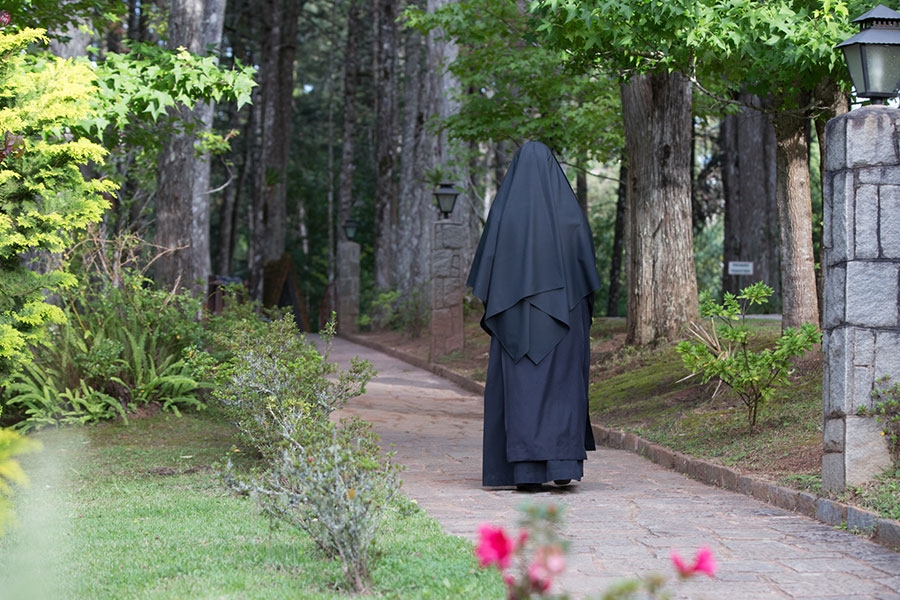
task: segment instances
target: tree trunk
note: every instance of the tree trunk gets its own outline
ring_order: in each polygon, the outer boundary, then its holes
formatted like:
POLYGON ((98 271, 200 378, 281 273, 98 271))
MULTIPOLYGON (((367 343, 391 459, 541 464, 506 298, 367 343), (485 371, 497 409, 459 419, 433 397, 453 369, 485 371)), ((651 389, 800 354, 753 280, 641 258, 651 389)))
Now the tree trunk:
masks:
POLYGON ((357 43, 363 34, 363 25, 360 15, 360 0, 351 0, 347 17, 348 21, 347 35, 344 60, 343 95, 343 126, 341 138, 341 160, 338 187, 338 207, 337 214, 338 234, 341 240, 347 240, 341 225, 350 217, 353 191, 353 176, 355 169, 354 157, 356 133, 356 120, 357 84, 359 69, 359 59, 357 43))
POLYGON ((436 142, 434 135, 428 126, 436 100, 433 96, 435 87, 433 74, 427 63, 428 51, 427 39, 416 30, 407 30, 404 42, 405 57, 403 109, 401 115, 402 139, 398 202, 398 218, 394 256, 397 288, 406 296, 414 289, 423 286, 430 280, 430 260, 432 249, 431 229, 435 216, 431 191, 421 176, 435 166, 434 149, 436 142))
POLYGON ((773 289, 769 309, 776 312, 781 312, 780 238, 776 197, 776 139, 770 116, 749 106, 760 104, 752 96, 743 96, 739 99, 746 106, 737 114, 727 115, 722 122, 720 144, 724 156, 722 173, 725 202, 722 290, 736 294, 744 287, 758 281, 763 281, 773 289), (729 261, 751 261, 754 265, 753 276, 743 277, 728 274, 729 261))
POLYGON ((794 112, 776 112, 773 121, 777 137, 776 170, 776 195, 781 234, 782 286, 782 328, 797 327, 807 322, 819 326, 819 314, 815 272, 815 261, 812 242, 812 217, 808 153, 807 118, 794 112))
MULTIPOLYGON (((177 133, 169 138, 163 146, 158 163, 157 218, 155 243, 165 251, 156 265, 157 282, 170 290, 183 285, 188 286, 196 296, 204 293, 211 268, 209 238, 209 167, 208 156, 196 156, 194 151, 195 135, 177 133)), ((173 49, 183 47, 193 53, 202 54, 209 45, 220 43, 225 0, 175 0, 171 7, 168 30, 168 48, 173 49)), ((198 104, 193 111, 187 108, 180 109, 180 118, 185 121, 196 118, 206 128, 211 127, 213 112, 212 104, 198 104)))
POLYGON ((578 168, 576 176, 576 185, 575 189, 577 201, 587 216, 588 213, 588 192, 587 177, 585 171, 578 168))
POLYGON ((622 104, 628 166, 628 202, 626 223, 628 300, 626 343, 642 345, 678 338, 683 325, 698 317, 697 283, 693 257, 691 210, 691 109, 692 89, 690 81, 679 73, 634 76, 622 89, 622 104))
MULTIPOLYGON (((355 159, 357 86, 359 71, 358 41, 363 37, 363 23, 361 17, 361 0, 351 0, 347 16, 347 33, 344 57, 343 112, 343 125, 341 139, 341 161, 338 182, 337 222, 338 248, 351 242, 347 237, 342 226, 351 215, 355 159)), ((340 331, 353 333, 357 331, 357 318, 359 314, 358 247, 353 251, 337 250, 336 273, 337 299, 329 298, 332 308, 337 311, 337 324, 340 331), (347 259, 351 256, 355 257, 357 264, 351 266, 347 259)))
POLYGON ((253 189, 250 219, 250 244, 248 260, 251 297, 263 299, 264 269, 266 264, 281 258, 285 251, 287 217, 286 206, 286 176, 291 138, 292 100, 294 77, 294 60, 296 52, 297 21, 303 3, 296 0, 268 0, 259 3, 258 12, 261 21, 258 81, 257 113, 258 117, 257 140, 259 144, 258 157, 254 162, 253 189))
POLYGON ((398 27, 396 21, 399 10, 399 0, 374 0, 375 42, 375 76, 376 150, 375 165, 376 171, 375 194, 375 239, 374 243, 375 265, 375 288, 382 291, 390 289, 394 286, 393 267, 394 231, 397 215, 397 190, 395 181, 397 137, 397 47, 398 27))
POLYGON ((619 183, 617 191, 616 212, 612 250, 610 262, 609 287, 606 313, 608 317, 619 317, 619 303, 621 295, 621 279, 624 245, 625 247, 625 227, 627 195, 628 168, 626 159, 623 155, 621 162, 619 177, 619 183))

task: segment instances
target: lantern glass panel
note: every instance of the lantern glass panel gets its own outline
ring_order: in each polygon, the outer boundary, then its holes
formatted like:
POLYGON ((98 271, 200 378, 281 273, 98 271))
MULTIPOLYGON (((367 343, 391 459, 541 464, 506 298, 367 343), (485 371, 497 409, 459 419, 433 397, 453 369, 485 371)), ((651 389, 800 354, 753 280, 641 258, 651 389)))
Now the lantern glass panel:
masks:
POLYGON ((861 54, 868 70, 867 85, 867 92, 884 96, 895 96, 900 85, 900 45, 892 44, 871 44, 865 46, 861 54))
POLYGON ((851 44, 842 47, 846 63, 853 83, 858 95, 862 95, 867 90, 867 84, 863 68, 861 46, 858 44, 851 44))

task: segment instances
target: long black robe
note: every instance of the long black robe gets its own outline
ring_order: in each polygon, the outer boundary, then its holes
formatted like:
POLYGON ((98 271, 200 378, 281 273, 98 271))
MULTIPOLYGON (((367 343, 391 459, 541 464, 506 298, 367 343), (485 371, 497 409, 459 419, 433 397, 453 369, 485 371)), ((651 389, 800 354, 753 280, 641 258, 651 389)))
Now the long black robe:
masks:
POLYGON ((599 287, 590 228, 562 169, 545 144, 529 141, 516 154, 491 207, 467 282, 486 307, 482 325, 492 338, 486 387, 483 462, 483 484, 487 486, 539 483, 557 479, 581 479, 586 450, 595 449, 588 416, 589 330, 593 307, 593 291, 599 287))

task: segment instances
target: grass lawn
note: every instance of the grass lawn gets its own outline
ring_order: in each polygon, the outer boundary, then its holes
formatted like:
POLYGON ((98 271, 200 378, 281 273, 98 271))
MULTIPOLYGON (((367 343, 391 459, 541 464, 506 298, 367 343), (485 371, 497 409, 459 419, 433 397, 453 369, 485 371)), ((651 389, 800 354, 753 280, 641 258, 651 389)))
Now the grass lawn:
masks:
MULTIPOLYGON (((164 412, 130 420, 128 426, 118 423, 40 432, 43 451, 21 458, 32 485, 17 495, 18 525, 0 540, 0 599, 139 599, 190 598, 305 599, 344 598, 340 563, 326 560, 304 533, 270 525, 269 520, 258 514, 253 499, 231 495, 219 479, 214 465, 230 453, 248 467, 254 462, 233 451, 233 430, 210 411, 178 417, 164 412)), ((373 565, 374 590, 363 598, 503 598, 506 591, 495 570, 479 570, 469 542, 444 533, 438 524, 402 495, 392 506, 378 540, 379 555, 373 565)))

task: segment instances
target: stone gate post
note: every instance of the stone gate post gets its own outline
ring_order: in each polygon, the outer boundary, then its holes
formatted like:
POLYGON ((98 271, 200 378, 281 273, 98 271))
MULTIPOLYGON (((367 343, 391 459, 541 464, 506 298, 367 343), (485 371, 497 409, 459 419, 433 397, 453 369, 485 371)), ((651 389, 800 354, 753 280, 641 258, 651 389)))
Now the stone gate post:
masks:
POLYGON ((866 411, 873 408, 872 393, 877 381, 887 374, 893 381, 900 381, 900 170, 900 110, 882 106, 870 106, 857 109, 832 119, 826 126, 826 150, 823 186, 824 196, 824 310, 823 449, 822 476, 824 490, 838 491, 869 480, 892 464, 880 424, 866 411))
POLYGON ((434 221, 431 266, 432 284, 430 325, 431 331, 430 360, 434 361, 441 356, 463 348, 464 343, 463 324, 463 305, 465 268, 462 253, 465 242, 464 225, 445 219, 434 221))
POLYGON ((337 321, 338 331, 349 333, 355 333, 359 331, 358 323, 360 295, 360 245, 355 242, 340 239, 337 244, 337 321))

